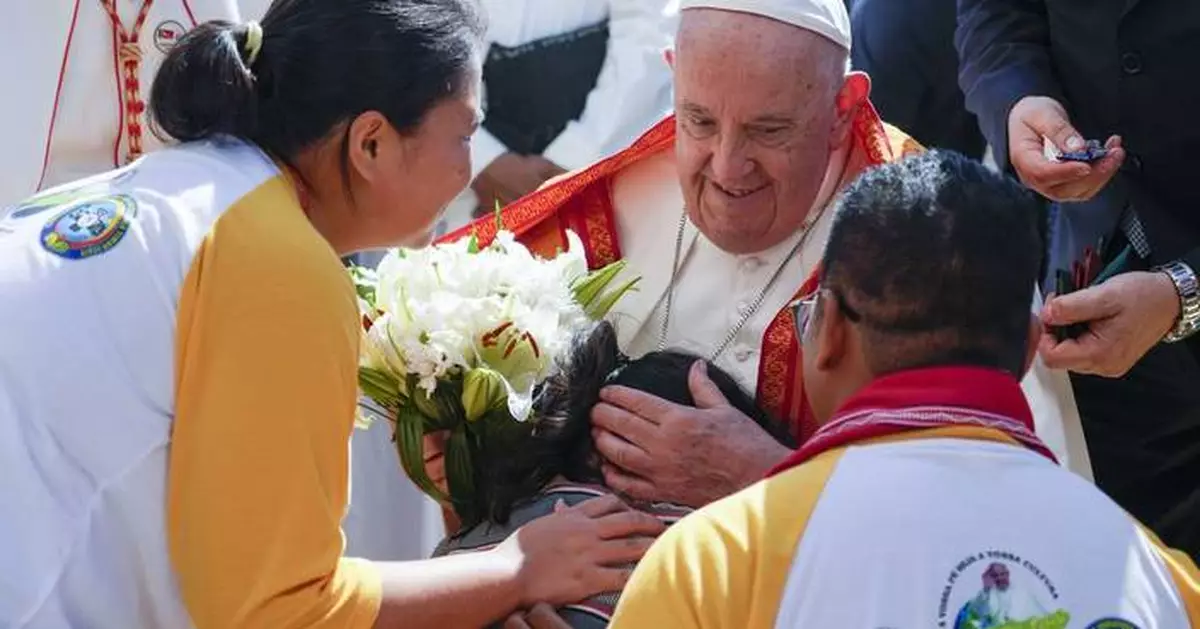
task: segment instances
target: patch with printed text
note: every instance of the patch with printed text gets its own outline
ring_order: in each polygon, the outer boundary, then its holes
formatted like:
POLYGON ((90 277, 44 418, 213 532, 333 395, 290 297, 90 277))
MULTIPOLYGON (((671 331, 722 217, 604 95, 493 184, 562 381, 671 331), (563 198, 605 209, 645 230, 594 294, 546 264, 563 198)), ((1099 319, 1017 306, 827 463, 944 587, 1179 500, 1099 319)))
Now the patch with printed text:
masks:
POLYGON ((1058 587, 1046 572, 1031 560, 1008 551, 986 550, 961 559, 948 575, 938 607, 938 627, 949 629, 1075 629, 1140 629, 1134 623, 1115 617, 1108 617, 1085 624, 1081 622, 1072 623, 1072 616, 1058 587))
POLYGON ((46 251, 64 258, 76 260, 102 255, 119 244, 129 230, 131 222, 137 211, 136 201, 128 195, 112 195, 82 199, 71 204, 51 218, 42 229, 40 237, 41 244, 46 251))

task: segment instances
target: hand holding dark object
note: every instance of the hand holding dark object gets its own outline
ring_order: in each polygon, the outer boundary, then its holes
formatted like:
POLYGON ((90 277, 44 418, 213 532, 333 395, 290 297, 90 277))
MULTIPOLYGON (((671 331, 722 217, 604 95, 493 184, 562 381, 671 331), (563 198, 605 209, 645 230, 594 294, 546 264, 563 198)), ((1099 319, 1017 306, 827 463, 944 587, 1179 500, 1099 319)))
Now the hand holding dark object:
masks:
POLYGON ((1050 296, 1041 314, 1042 322, 1048 326, 1064 326, 1085 322, 1088 328, 1075 338, 1059 341, 1051 334, 1043 334, 1039 344, 1039 352, 1048 367, 1109 377, 1121 377, 1172 329, 1179 315, 1180 303, 1174 284, 1167 275, 1157 272, 1128 272, 1100 284, 1063 296, 1050 296))
POLYGON ((550 178, 562 174, 565 170, 543 157, 535 155, 525 156, 513 153, 506 153, 497 158, 478 175, 471 185, 479 200, 478 214, 485 215, 493 210, 497 201, 503 206, 507 205, 535 190, 550 178))
POLYGON ((542 602, 557 605, 573 603, 601 593, 620 591, 632 573, 629 565, 638 561, 665 527, 660 521, 652 516, 632 509, 614 495, 589 500, 570 507, 560 502, 554 513, 525 525, 496 548, 497 553, 515 568, 520 591, 520 605, 525 608, 542 602))
POLYGON ((689 384, 696 407, 678 405, 641 391, 617 386, 608 387, 601 392, 601 402, 592 410, 593 434, 597 449, 606 460, 602 467, 607 485, 618 492, 638 500, 675 503, 684 506, 699 507, 736 492, 754 483, 790 452, 748 417, 729 404, 716 385, 708 377, 704 361, 697 361, 689 375, 689 384))
POLYGON ((552 607, 546 604, 539 604, 527 612, 516 613, 510 616, 503 626, 503 629, 571 629, 571 625, 558 615, 552 607))
POLYGON ((1082 201, 1090 199, 1104 187, 1123 163, 1125 155, 1119 136, 1111 136, 1104 144, 1106 154, 1098 160, 1088 163, 1077 161, 1054 161, 1047 158, 1045 152, 1045 139, 1049 139, 1060 153, 1073 153, 1085 150, 1087 145, 1082 137, 1073 127, 1063 106, 1051 98, 1040 96, 1029 96, 1018 101, 1010 111, 1008 121, 1008 149, 1010 162, 1022 182, 1047 198, 1056 201, 1082 201))

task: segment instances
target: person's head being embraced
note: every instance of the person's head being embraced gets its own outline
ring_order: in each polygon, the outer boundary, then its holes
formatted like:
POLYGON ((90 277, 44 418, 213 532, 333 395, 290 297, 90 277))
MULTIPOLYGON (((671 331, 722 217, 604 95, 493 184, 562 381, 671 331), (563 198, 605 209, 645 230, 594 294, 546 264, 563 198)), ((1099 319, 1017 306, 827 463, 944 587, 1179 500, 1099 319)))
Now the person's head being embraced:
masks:
POLYGON ((427 243, 444 208, 468 183, 470 172, 469 140, 480 119, 479 92, 484 21, 474 2, 467 0, 280 0, 273 3, 261 23, 239 25, 218 21, 206 22, 184 36, 166 57, 156 76, 151 95, 151 109, 157 130, 182 142, 232 137, 253 143, 291 170, 310 221, 339 254, 396 245, 417 246, 427 243))
POLYGON ((824 424, 844 402, 873 379, 898 371, 937 366, 970 366, 1003 370, 1019 380, 1032 363, 1039 327, 1029 308, 1042 257, 1041 202, 1018 184, 955 152, 935 151, 869 170, 850 186, 841 198, 824 256, 820 288, 813 297, 797 305, 797 323, 804 350, 804 386, 817 419, 824 424))
MULTIPOLYGON (((560 481, 603 486, 599 456, 592 441, 590 414, 604 386, 619 385, 648 392, 671 402, 688 406, 696 404, 688 385, 689 371, 700 357, 680 351, 655 351, 633 360, 626 356, 618 348, 617 333, 609 322, 600 322, 577 333, 559 372, 544 383, 538 394, 528 429, 487 436, 474 452, 476 490, 474 502, 488 521, 504 525, 515 508, 534 497, 549 484, 560 481)), ((731 404, 782 443, 792 446, 792 439, 785 428, 755 404, 754 399, 742 389, 730 375, 709 363, 708 375, 731 404)), ((437 457, 427 473, 446 491, 441 457, 437 457)), ((426 439, 427 449, 438 447, 436 441, 426 439)), ((476 522, 463 522, 465 528, 476 522)))

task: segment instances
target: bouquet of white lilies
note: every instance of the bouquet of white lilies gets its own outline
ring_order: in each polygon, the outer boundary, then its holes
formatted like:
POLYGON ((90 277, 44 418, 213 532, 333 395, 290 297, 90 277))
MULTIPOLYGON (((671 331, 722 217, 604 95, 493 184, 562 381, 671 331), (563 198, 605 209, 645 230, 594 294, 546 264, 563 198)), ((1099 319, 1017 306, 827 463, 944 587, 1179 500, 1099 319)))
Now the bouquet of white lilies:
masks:
POLYGON ((616 301, 636 284, 637 277, 608 289, 624 267, 621 261, 589 274, 578 237, 568 231, 568 250, 549 260, 535 257, 507 231, 500 231, 491 244, 481 248, 473 238, 416 250, 392 250, 373 272, 359 267, 351 269, 359 294, 364 330, 359 376, 361 391, 395 421, 395 439, 404 470, 424 492, 441 501, 451 503, 463 520, 479 520, 472 453, 483 440, 503 438, 504 432, 530 430, 524 422, 532 411, 535 388, 554 372, 575 331, 606 314, 616 301), (446 496, 432 483, 424 469, 422 442, 425 433, 445 430, 450 432, 446 448, 446 475, 450 496, 446 496))

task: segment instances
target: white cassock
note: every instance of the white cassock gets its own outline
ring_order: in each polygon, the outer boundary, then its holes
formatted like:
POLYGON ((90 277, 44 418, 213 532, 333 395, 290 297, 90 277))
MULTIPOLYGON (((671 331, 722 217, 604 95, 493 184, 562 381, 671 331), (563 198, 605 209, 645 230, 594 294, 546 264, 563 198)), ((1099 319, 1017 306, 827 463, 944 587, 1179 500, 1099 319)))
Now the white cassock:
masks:
MULTIPOLYGON (((589 94, 583 113, 565 128, 541 154, 568 171, 580 169, 624 148, 672 109, 671 74, 662 54, 671 46, 678 16, 678 0, 480 0, 488 18, 487 42, 510 48, 608 21, 609 35, 608 51, 594 89, 589 94)), ((472 139, 472 179, 509 148, 491 133, 481 128, 472 139)), ((448 209, 445 225, 447 231, 466 223, 479 202, 472 190, 466 189, 448 209)))
MULTIPOLYGON (((123 166, 131 144, 125 116, 129 98, 122 86, 114 25, 101 0, 5 0, 0 7, 0 54, 6 61, 0 65, 0 84, 10 90, 0 116, 0 137, 5 137, 5 150, 0 157, 0 208, 14 204, 42 189, 123 166)), ((270 0, 151 0, 141 28, 137 31, 142 59, 138 74, 141 100, 148 101, 154 74, 171 45, 197 24, 211 19, 238 20, 261 17, 270 0)), ((145 0, 115 0, 114 5, 123 27, 131 33, 145 0)), ((144 152, 163 145, 146 126, 148 115, 144 113, 141 137, 144 152)))
MULTIPOLYGON (((734 376, 747 391, 756 391, 761 340, 767 327, 821 260, 832 221, 832 212, 824 211, 795 257, 786 257, 801 236, 794 236, 768 250, 754 254, 734 255, 720 250, 688 223, 684 233, 680 269, 676 284, 666 345, 708 357, 718 346, 780 265, 785 265, 779 282, 767 293, 760 307, 749 319, 727 349, 717 358, 716 364, 734 376)), ((642 276, 638 289, 618 302, 612 314, 623 349, 635 356, 658 348, 683 200, 671 150, 636 164, 616 175, 613 185, 613 200, 621 247, 630 274, 642 276)), ((1080 420, 1066 371, 1051 371, 1038 359, 1021 384, 1034 413, 1036 431, 1064 465, 1087 479, 1093 480, 1080 420)), ((840 178, 844 156, 836 153, 819 196, 821 207, 835 194, 834 185, 840 178)), ((1040 311, 1041 297, 1035 293, 1032 308, 1040 311)))

